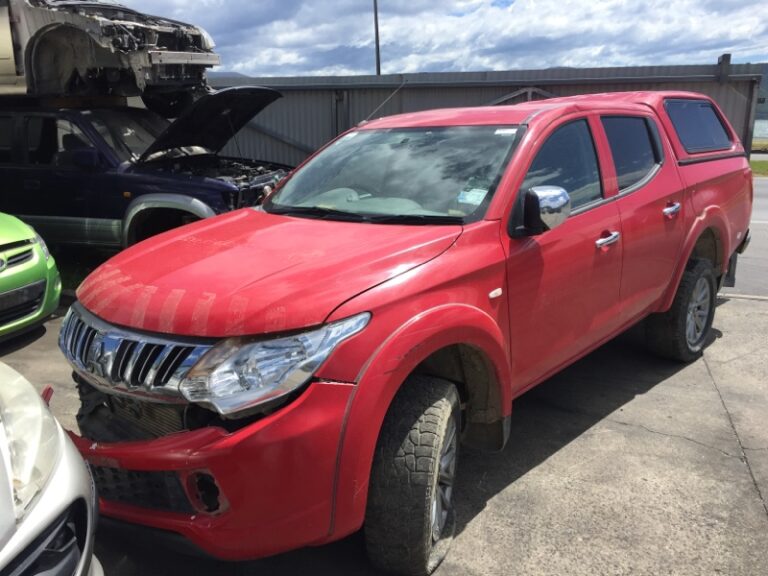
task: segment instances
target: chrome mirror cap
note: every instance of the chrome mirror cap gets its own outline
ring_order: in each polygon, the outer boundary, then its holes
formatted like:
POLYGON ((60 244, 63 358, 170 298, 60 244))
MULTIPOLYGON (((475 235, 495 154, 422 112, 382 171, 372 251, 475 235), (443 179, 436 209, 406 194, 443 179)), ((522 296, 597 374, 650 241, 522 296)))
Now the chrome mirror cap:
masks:
POLYGON ((556 186, 537 186, 530 189, 529 194, 534 196, 538 201, 538 217, 541 226, 545 230, 551 230, 561 225, 569 216, 571 212, 571 200, 569 195, 564 188, 556 186))

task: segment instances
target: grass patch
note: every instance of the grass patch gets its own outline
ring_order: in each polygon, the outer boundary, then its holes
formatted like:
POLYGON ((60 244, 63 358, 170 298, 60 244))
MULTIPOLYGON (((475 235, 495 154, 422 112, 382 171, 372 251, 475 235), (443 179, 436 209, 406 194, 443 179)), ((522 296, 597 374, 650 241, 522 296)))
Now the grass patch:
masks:
POLYGON ((749 162, 755 176, 768 176, 768 160, 753 160, 749 162))

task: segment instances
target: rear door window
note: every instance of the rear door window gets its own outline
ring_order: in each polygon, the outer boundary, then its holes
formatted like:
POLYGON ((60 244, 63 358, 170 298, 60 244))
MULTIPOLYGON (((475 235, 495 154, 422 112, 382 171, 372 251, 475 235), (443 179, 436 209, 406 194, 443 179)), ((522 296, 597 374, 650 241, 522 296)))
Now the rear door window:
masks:
POLYGON ((92 142, 79 128, 67 120, 46 116, 33 116, 27 118, 26 127, 27 160, 29 164, 63 167, 72 167, 72 153, 78 149, 93 148, 92 142))
POLYGON ((711 103, 701 100, 671 99, 665 101, 665 107, 681 142, 688 153, 696 153, 730 149, 732 144, 729 134, 711 103))
POLYGON ((602 189, 597 157, 592 136, 587 121, 583 119, 567 124, 557 129, 542 146, 532 164, 521 187, 525 191, 537 186, 557 186, 563 188, 570 195, 573 210, 602 198, 602 189))
POLYGON ((619 191, 625 191, 645 179, 661 161, 661 153, 657 146, 657 141, 652 135, 651 126, 646 118, 642 117, 618 116, 609 116, 601 119, 610 147, 618 180, 619 191))

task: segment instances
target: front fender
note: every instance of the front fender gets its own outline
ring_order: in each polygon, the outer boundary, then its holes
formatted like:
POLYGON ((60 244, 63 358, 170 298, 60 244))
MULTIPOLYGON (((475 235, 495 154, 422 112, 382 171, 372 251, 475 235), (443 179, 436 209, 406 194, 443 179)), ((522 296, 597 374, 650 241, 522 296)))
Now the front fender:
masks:
POLYGON ((360 528, 364 520, 370 473, 376 445, 384 418, 395 395, 408 376, 419 364, 436 351, 455 344, 469 345, 483 352, 489 360, 496 377, 497 387, 491 393, 497 395, 496 408, 483 415, 489 420, 500 420, 511 413, 512 396, 510 382, 510 366, 503 333, 492 317, 476 307, 458 304, 446 304, 426 311, 412 318, 394 332, 381 344, 361 370, 356 388, 345 422, 337 471, 335 518, 332 533, 334 539, 353 532, 360 528))
POLYGON ((134 220, 142 211, 153 209, 174 209, 187 212, 201 219, 212 217, 216 215, 215 211, 208 205, 199 199, 179 194, 167 194, 159 193, 139 196, 130 203, 123 218, 122 231, 122 237, 123 247, 128 246, 131 227, 134 220))

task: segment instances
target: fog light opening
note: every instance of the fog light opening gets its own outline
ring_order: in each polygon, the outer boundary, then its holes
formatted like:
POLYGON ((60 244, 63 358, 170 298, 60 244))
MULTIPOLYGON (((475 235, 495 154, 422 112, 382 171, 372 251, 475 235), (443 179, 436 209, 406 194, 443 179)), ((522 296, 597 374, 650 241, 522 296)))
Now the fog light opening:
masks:
POLYGON ((225 502, 222 497, 221 492, 214 478, 210 473, 204 472, 197 472, 190 475, 187 482, 189 492, 194 506, 200 511, 207 514, 218 514, 225 510, 225 502))

